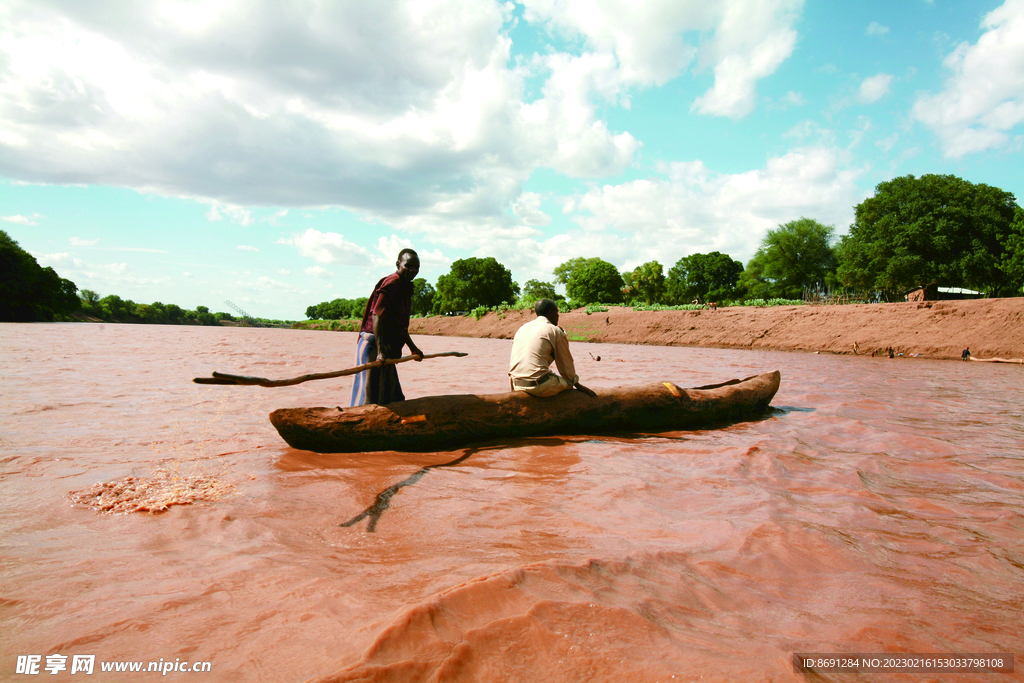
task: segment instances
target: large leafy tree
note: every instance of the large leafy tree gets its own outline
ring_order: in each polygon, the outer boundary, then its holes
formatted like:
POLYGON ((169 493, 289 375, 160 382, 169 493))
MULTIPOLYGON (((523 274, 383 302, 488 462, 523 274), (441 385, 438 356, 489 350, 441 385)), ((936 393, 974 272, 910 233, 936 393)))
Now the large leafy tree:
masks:
POLYGON ((662 264, 657 261, 650 261, 634 269, 630 275, 630 287, 633 294, 633 298, 641 300, 648 304, 660 303, 665 299, 666 281, 662 264))
POLYGON ((552 272, 555 276, 556 282, 567 285, 573 273, 578 269, 586 265, 594 264, 603 262, 600 258, 596 257, 587 258, 583 257, 577 257, 569 260, 556 267, 552 272))
POLYGON ((412 304, 411 309, 413 314, 424 315, 431 313, 433 300, 437 290, 423 278, 417 278, 413 280, 413 287, 412 304))
POLYGON ((667 298, 670 303, 681 304, 697 300, 702 302, 731 300, 737 296, 737 285, 740 275, 743 271, 743 264, 720 252, 714 251, 706 254, 697 253, 680 259, 669 271, 666 282, 667 298))
POLYGON ((612 264, 595 257, 573 269, 566 285, 569 298, 575 303, 581 304, 600 303, 618 303, 622 301, 622 290, 624 282, 617 268, 612 264))
POLYGON ((1015 217, 1003 242, 1004 249, 1001 266, 1007 281, 1006 290, 1007 295, 1019 296, 1024 288, 1024 210, 1018 206, 1015 210, 1015 217))
POLYGON ((62 278, 50 267, 42 268, 33 256, 24 250, 5 231, 0 231, 0 321, 13 322, 51 321, 57 316, 67 315, 79 309, 82 304, 77 294, 77 286, 69 280, 62 278))
POLYGON ((532 279, 527 281, 523 287, 522 299, 529 301, 537 301, 541 299, 548 299, 553 301, 564 297, 557 294, 553 283, 532 279))
POLYGON ((455 261, 452 265, 449 273, 441 276, 438 280, 432 308, 436 313, 461 310, 471 310, 479 306, 493 307, 503 303, 513 303, 520 292, 518 284, 514 282, 510 271, 492 257, 482 258, 472 257, 455 261))
POLYGON ((831 281, 836 267, 836 258, 832 245, 835 229, 812 219, 802 217, 769 231, 739 279, 750 296, 765 298, 777 297, 794 299, 802 297, 804 287, 831 281))
POLYGON ((845 285, 892 292, 897 292, 923 285, 963 286, 998 294, 1012 289, 1003 260, 1007 239, 1017 206, 1013 194, 984 184, 974 184, 952 175, 924 175, 918 178, 909 175, 878 184, 874 196, 863 201, 855 209, 855 221, 838 248, 839 263, 838 278, 845 285))

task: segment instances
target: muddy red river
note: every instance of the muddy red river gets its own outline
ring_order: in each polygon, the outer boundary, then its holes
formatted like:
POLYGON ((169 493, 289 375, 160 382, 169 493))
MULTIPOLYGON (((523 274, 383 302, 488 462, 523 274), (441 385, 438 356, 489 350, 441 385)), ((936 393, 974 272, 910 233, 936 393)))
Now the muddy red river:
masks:
MULTIPOLYGON (((276 407, 348 405, 350 377, 279 388, 196 385, 191 380, 215 371, 279 378, 348 368, 354 353, 354 334, 285 330, 82 324, 2 325, 0 337, 0 680, 379 681, 577 681, 1022 680, 1023 661, 1010 673, 796 673, 793 653, 1024 653, 1024 368, 1006 365, 753 351, 573 343, 582 382, 601 387, 668 380, 691 387, 779 369, 783 384, 765 418, 714 430, 520 439, 428 454, 321 455, 287 448, 266 418, 276 407), (137 501, 164 512, 100 512, 100 502, 115 489, 137 501)), ((504 392, 510 340, 416 337, 424 352, 465 351, 471 355, 401 365, 406 395, 504 392)))

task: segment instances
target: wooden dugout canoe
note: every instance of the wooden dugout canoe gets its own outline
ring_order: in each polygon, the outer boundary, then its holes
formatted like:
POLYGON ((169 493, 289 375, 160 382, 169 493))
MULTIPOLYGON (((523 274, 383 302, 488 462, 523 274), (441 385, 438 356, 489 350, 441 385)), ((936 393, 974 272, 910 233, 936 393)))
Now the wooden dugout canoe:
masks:
POLYGON ((687 390, 669 382, 596 390, 597 399, 569 390, 553 397, 539 398, 520 392, 485 395, 453 395, 426 397, 381 406, 368 405, 351 408, 294 408, 274 410, 269 418, 284 440, 294 448, 324 453, 384 451, 430 451, 447 450, 478 442, 497 439, 549 435, 590 434, 615 431, 665 431, 706 427, 757 417, 766 410, 780 385, 780 372, 774 372, 687 390))

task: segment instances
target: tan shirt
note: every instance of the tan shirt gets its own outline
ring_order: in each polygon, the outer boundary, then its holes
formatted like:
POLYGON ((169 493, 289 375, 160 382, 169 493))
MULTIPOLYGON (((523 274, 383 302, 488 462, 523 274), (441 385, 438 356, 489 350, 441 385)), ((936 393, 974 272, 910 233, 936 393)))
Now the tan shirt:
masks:
POLYGON ((573 385, 578 381, 569 347, 566 333, 560 327, 553 325, 545 316, 539 316, 534 320, 521 326, 515 335, 511 352, 509 376, 514 379, 538 379, 550 373, 549 365, 554 361, 560 375, 564 377, 573 385))

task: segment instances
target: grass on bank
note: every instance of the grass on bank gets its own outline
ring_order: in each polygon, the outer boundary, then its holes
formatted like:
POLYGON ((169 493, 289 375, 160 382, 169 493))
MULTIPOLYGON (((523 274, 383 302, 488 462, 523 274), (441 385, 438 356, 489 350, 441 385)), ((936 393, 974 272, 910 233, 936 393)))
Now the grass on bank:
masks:
MULTIPOLYGON (((291 328, 332 331, 358 332, 361 324, 361 318, 332 320, 311 320, 295 322, 291 328)), ((520 301, 513 304, 503 303, 493 307, 481 306, 475 308, 464 316, 478 320, 490 313, 494 314, 501 320, 510 311, 519 311, 533 308, 535 301, 520 301)), ((769 300, 753 299, 741 302, 728 302, 721 304, 719 308, 735 306, 752 306, 759 307, 804 305, 802 300, 774 298, 769 300)), ((587 315, 602 312, 608 312, 611 307, 622 306, 622 304, 592 304, 586 305, 576 304, 560 299, 557 303, 561 313, 566 313, 583 308, 587 315)), ((634 311, 655 311, 678 310, 682 311, 703 310, 706 306, 694 304, 674 305, 652 304, 638 304, 631 305, 634 311)), ((413 318, 437 316, 424 316, 414 315, 413 318)))

